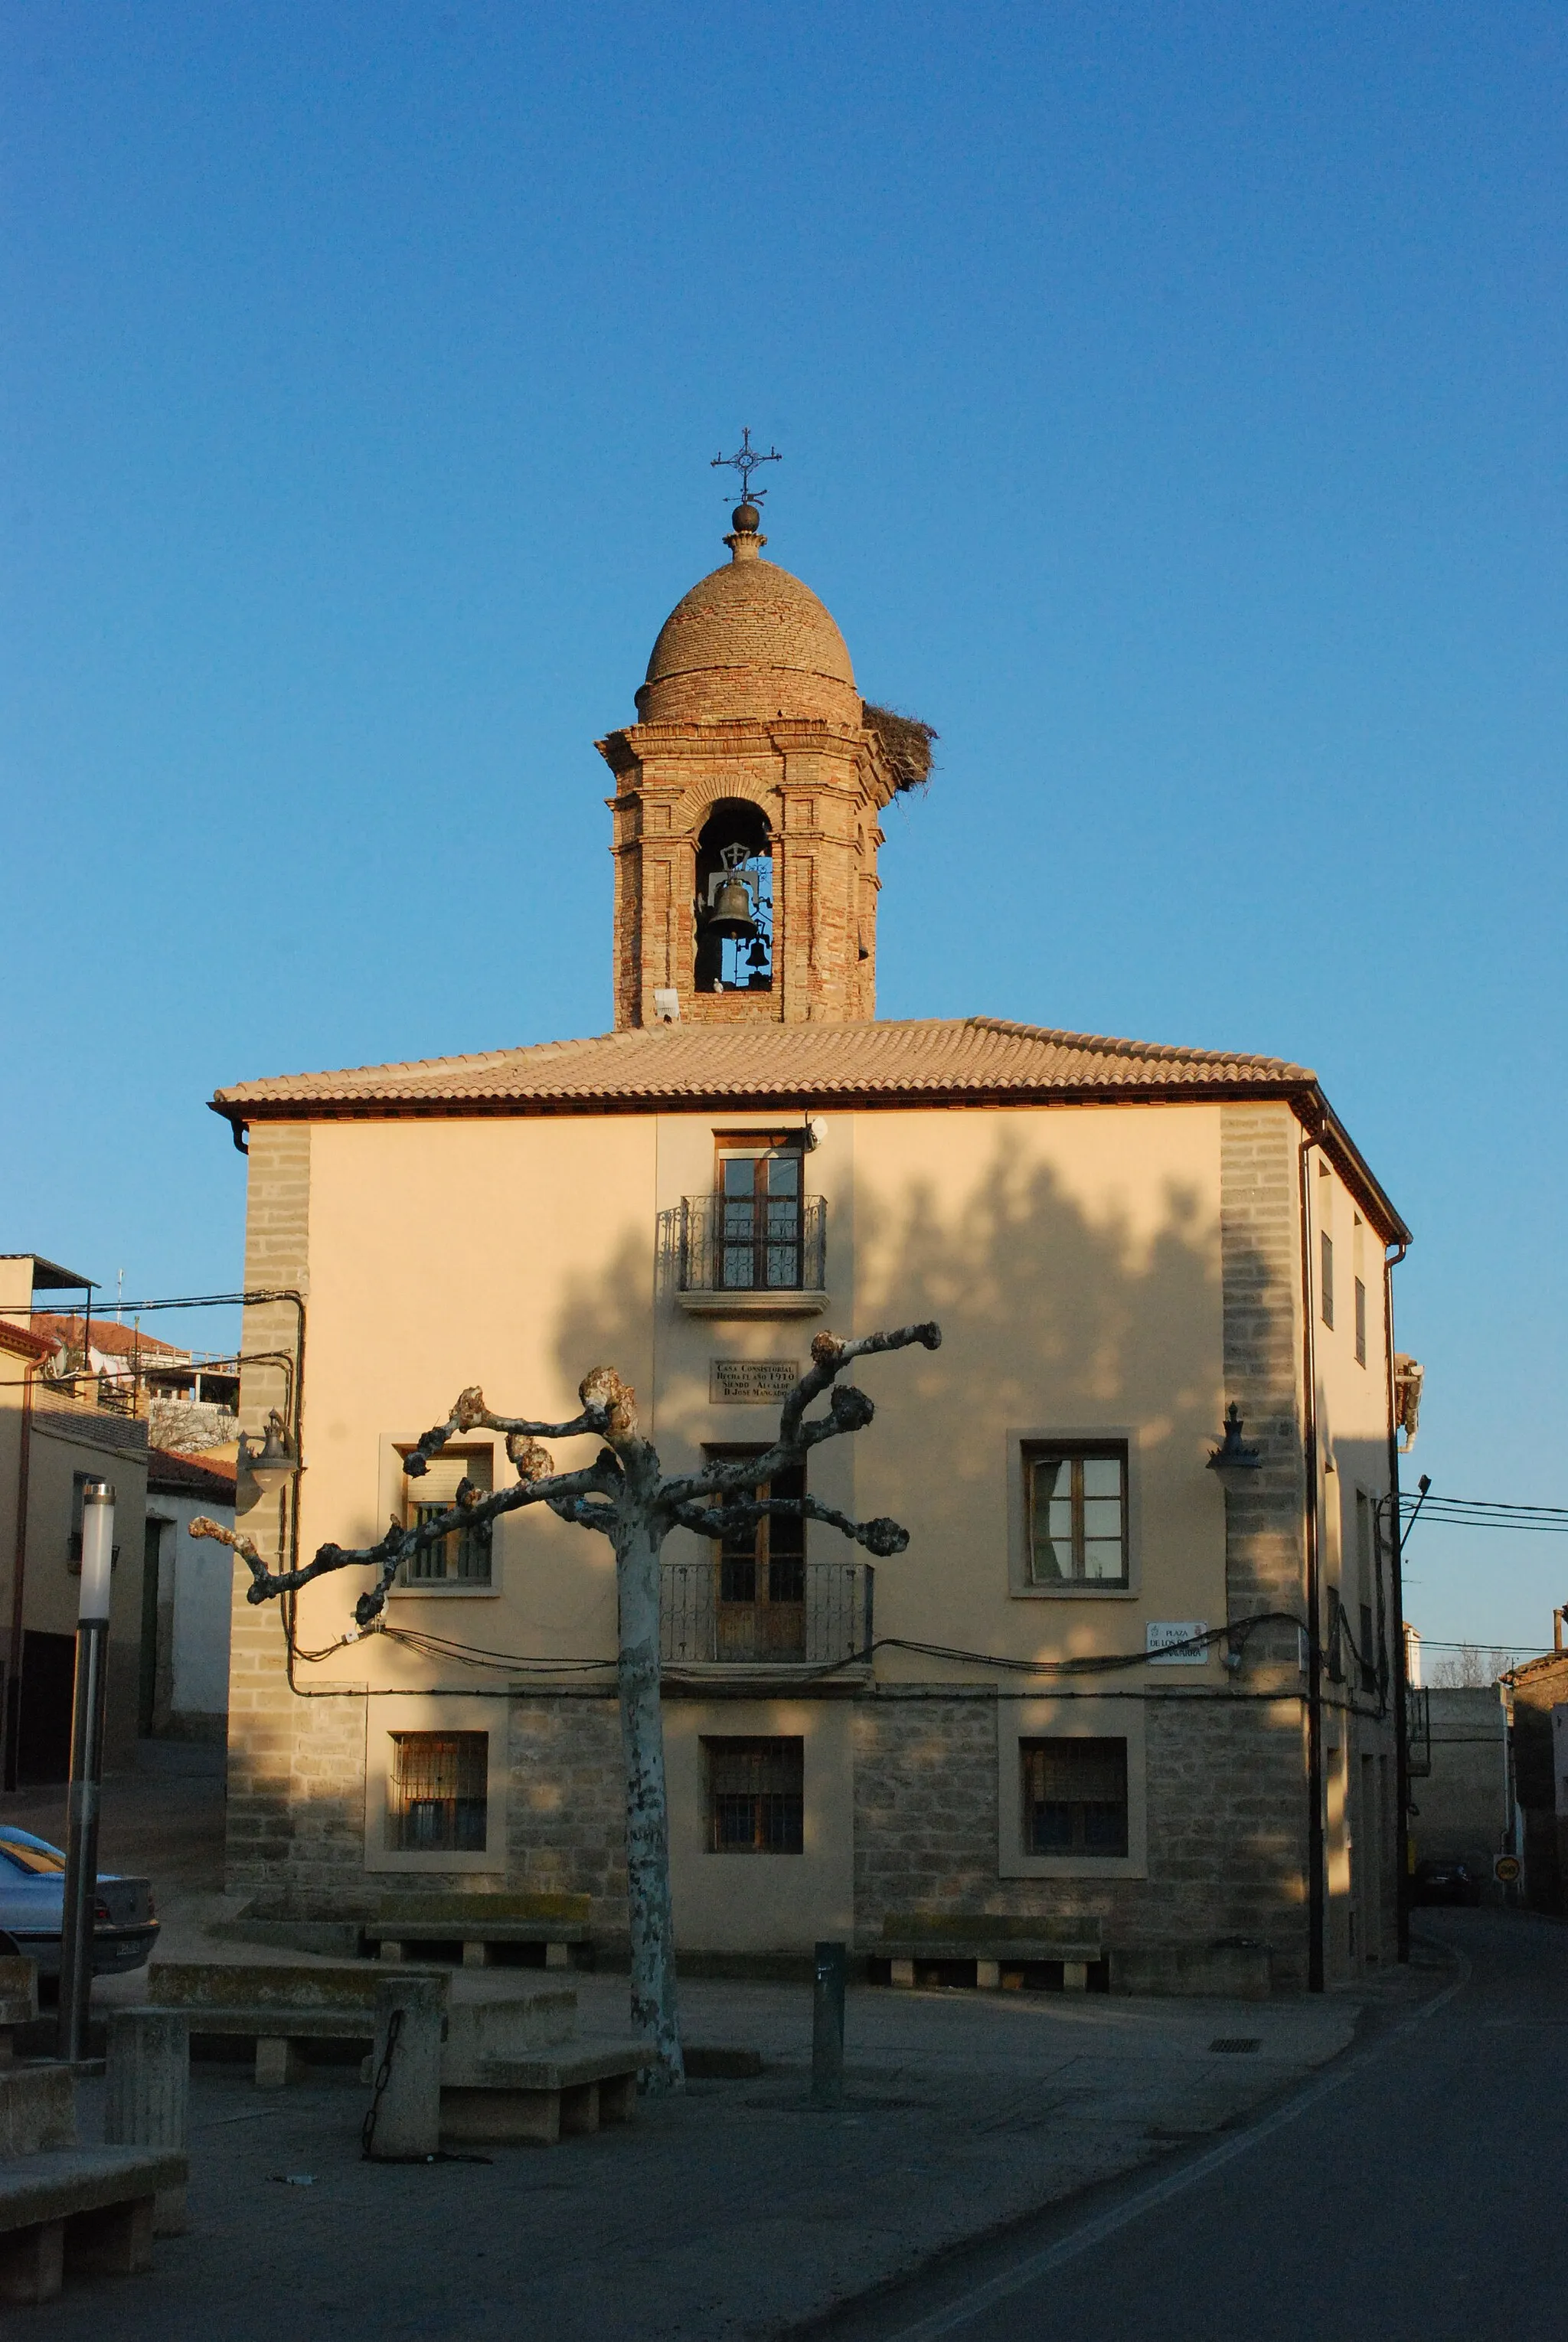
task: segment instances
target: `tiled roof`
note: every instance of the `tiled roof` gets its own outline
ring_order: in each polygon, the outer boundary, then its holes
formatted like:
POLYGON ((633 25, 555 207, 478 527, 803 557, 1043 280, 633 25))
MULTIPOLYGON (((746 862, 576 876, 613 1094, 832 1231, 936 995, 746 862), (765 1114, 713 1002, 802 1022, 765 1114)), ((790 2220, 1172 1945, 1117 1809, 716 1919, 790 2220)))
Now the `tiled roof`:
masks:
POLYGON ((237 1467, 234 1461, 205 1455, 186 1455, 154 1447, 148 1453, 147 1483, 149 1493, 187 1496, 222 1504, 234 1504, 237 1467))
POLYGON ((1392 1241, 1408 1241, 1410 1233, 1329 1106, 1312 1070, 1279 1058, 1082 1035, 980 1016, 961 1019, 712 1026, 685 1023, 480 1055, 261 1079, 219 1090, 210 1104, 235 1127, 265 1119, 618 1112, 664 1108, 802 1110, 815 1107, 1277 1098, 1290 1102, 1368 1203, 1376 1224, 1392 1241))
MULTIPOLYGON (((184 1360, 189 1354, 135 1327, 95 1315, 90 1323, 91 1346, 103 1356, 165 1356, 184 1360)), ((84 1334, 83 1316, 37 1312, 31 1320, 35 1330, 60 1343, 79 1347, 84 1334)))
POLYGON ((1207 1090, 1252 1095, 1296 1092, 1314 1083, 1311 1071, 1275 1058, 1078 1035, 986 1017, 963 1019, 715 1026, 681 1024, 474 1056, 263 1079, 220 1090, 212 1101, 216 1110, 242 1119, 259 1110, 321 1112, 375 1108, 417 1112, 697 1103, 964 1101, 1058 1096, 1157 1096, 1207 1090))

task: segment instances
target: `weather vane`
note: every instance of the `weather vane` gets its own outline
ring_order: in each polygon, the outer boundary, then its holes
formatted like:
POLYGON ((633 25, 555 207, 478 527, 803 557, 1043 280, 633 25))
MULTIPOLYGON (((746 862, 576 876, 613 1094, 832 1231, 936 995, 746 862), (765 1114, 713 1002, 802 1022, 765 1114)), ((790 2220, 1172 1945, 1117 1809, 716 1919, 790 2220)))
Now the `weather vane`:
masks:
POLYGON ((783 460, 778 450, 771 448, 765 455, 753 449, 750 443, 749 425, 743 428, 743 445, 738 452, 727 457, 721 454, 713 458, 711 467, 729 466, 738 470, 742 479, 744 499, 760 505, 767 491, 753 491, 750 476, 756 467, 770 461, 783 460))

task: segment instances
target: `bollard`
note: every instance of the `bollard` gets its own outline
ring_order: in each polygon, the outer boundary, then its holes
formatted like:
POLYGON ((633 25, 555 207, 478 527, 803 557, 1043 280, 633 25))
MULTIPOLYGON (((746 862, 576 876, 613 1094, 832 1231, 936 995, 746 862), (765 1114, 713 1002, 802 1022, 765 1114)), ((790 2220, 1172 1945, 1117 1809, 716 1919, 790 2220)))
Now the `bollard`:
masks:
MULTIPOLYGON (((106 2145, 137 2147, 185 2154, 188 2147, 189 2074, 189 2017, 183 2012, 130 2007, 111 2011, 108 2017, 105 2137, 106 2145)), ((184 2183, 159 2191, 155 2202, 154 2227, 157 2235, 181 2235, 186 2227, 186 2190, 184 2183)))
POLYGON ((362 2132, 363 2154, 371 2160, 417 2160, 434 2156, 439 2150, 441 2066, 447 1978, 414 1973, 382 1979, 377 1986, 375 2040, 372 2064, 374 2098, 362 2132))
POLYGON ((843 2093, 846 1963, 846 1947, 843 1943, 820 1942, 815 1945, 814 1960, 812 2103, 818 2107, 835 2110, 843 2106, 843 2093))

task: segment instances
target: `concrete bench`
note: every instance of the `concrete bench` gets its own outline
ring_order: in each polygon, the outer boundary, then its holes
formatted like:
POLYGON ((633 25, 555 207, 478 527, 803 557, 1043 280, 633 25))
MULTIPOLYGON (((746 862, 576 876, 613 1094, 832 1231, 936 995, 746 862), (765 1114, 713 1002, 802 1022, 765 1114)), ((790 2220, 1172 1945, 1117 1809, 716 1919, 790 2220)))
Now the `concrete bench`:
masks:
MULTIPOLYGON (((149 2006, 187 2016, 191 2035, 253 2038, 255 2043, 255 2084, 258 2088, 279 2088, 298 2077, 301 2046, 316 2040, 371 2044, 375 2034, 377 1978, 375 1970, 356 1963, 341 1967, 299 1967, 215 1963, 153 1963, 148 1973, 149 2006)), ((436 1972, 444 1997, 448 1980, 436 1972)))
POLYGON ((151 2266, 156 2205, 161 2195, 184 2188, 188 2170, 185 2154, 122 2147, 85 2148, 77 2146, 71 2071, 58 2065, 15 2067, 0 2076, 0 2300, 35 2305, 59 2294, 65 2272, 137 2274, 151 2266))
POLYGON ((591 2045, 554 2057, 534 2059, 492 2059, 480 2062, 462 2083, 443 2081, 440 2095, 440 2131, 443 2141, 456 2145, 532 2143, 554 2145, 564 2137, 594 2135, 603 2125, 631 2122, 634 2113, 639 2072, 653 2060, 642 2044, 591 2045))
POLYGON ((589 1941, 590 1899, 585 1896, 495 1893, 433 1895, 386 1902, 362 1932, 384 1961, 397 1961, 412 1957, 428 1958, 431 1946, 457 1943, 464 1967, 491 1966, 494 1950, 504 1946, 543 1946, 546 1968, 570 1968, 573 1947, 589 1941))
POLYGON ((38 2012, 36 1962, 31 1958, 12 1956, 0 1958, 0 2068, 13 2065, 15 2056, 15 2035, 17 2028, 35 2021, 38 2012))
POLYGON ((919 1965, 974 1964, 976 1988, 997 1989, 1004 1968, 1059 1962, 1065 1990, 1087 1990, 1088 1969, 1104 1958, 1099 1921, 1094 1919, 1042 1917, 1005 1914, 942 1915, 896 1914, 884 1917, 883 1937, 866 1947, 870 1957, 888 1960, 893 1986, 913 1987, 919 1965))

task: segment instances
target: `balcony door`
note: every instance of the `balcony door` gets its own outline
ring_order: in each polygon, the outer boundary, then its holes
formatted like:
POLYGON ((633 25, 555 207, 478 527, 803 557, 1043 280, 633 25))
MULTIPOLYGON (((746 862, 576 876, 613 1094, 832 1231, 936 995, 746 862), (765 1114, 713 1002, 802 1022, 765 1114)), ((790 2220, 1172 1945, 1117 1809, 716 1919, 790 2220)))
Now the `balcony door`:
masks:
MULTIPOLYGON (((715 1657, 733 1664, 804 1659, 806 1649, 804 1520, 798 1516, 773 1515, 754 1523, 737 1520, 714 1542, 715 1657)), ((759 1497, 799 1497, 804 1495, 804 1469, 795 1466, 754 1491, 759 1497)), ((709 1448, 711 1456, 727 1458, 760 1452, 756 1450, 709 1448)), ((737 1509, 747 1499, 743 1492, 725 1509, 737 1509)))
POLYGON ((752 1291, 798 1289, 803 1284, 803 1156, 798 1146, 764 1136, 746 1141, 721 1142, 717 1153, 719 1283, 723 1289, 752 1291))

